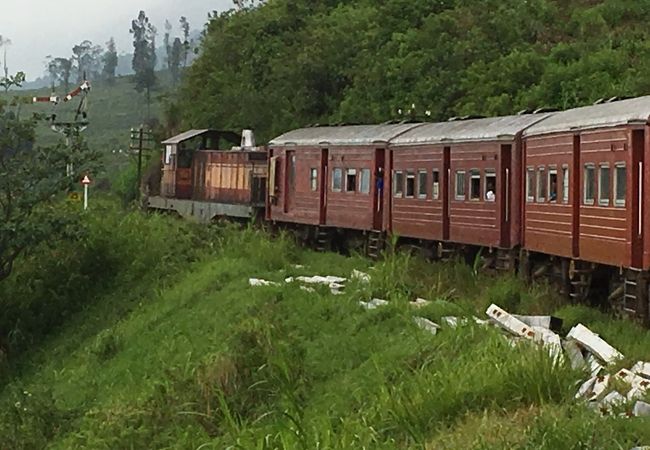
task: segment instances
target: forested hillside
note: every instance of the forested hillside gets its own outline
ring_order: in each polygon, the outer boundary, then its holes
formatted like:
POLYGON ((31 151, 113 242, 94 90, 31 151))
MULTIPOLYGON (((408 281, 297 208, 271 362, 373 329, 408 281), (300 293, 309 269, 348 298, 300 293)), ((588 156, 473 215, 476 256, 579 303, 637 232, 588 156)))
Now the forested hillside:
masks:
POLYGON ((433 120, 458 115, 488 115, 514 113, 522 109, 544 107, 565 108, 592 102, 602 97, 650 94, 650 39, 650 0, 345 0, 271 0, 258 8, 226 13, 214 18, 207 27, 202 53, 186 77, 180 101, 188 126, 208 126, 229 128, 254 127, 263 140, 292 127, 315 123, 374 122, 400 118, 399 108, 405 116, 413 103, 419 118, 429 109, 433 120))

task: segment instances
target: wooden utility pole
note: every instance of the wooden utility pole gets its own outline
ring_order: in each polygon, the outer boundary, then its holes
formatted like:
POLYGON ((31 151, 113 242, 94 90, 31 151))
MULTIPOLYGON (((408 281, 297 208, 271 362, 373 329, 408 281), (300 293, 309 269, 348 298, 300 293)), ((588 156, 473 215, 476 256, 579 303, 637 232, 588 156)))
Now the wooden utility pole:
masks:
POLYGON ((131 141, 130 148, 131 152, 137 152, 137 184, 136 199, 139 200, 140 198, 142 179, 142 159, 144 151, 149 151, 153 149, 153 132, 150 130, 145 130, 143 124, 137 129, 131 129, 131 141))

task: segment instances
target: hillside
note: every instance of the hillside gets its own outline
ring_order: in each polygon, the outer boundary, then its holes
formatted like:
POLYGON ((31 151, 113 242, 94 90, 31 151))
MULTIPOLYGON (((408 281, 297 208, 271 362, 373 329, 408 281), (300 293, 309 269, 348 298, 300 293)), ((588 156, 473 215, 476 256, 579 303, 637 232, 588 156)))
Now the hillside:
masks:
POLYGON ((417 315, 439 321, 442 315, 479 316, 491 301, 520 312, 543 313, 553 311, 565 320, 566 329, 581 320, 626 353, 626 362, 649 358, 650 334, 630 323, 617 321, 584 307, 558 307, 557 299, 541 285, 527 290, 515 279, 475 275, 469 266, 454 263, 428 264, 397 254, 375 264, 362 258, 310 252, 296 247, 287 238, 270 239, 260 231, 223 226, 207 229, 161 217, 122 212, 105 203, 88 215, 79 241, 50 243, 22 260, 11 280, 0 285, 3 308, 2 327, 9 327, 8 358, 0 364, 0 449, 134 448, 351 449, 463 448, 624 449, 650 442, 650 428, 646 419, 603 417, 573 399, 580 374, 563 365, 554 366, 547 352, 527 346, 512 347, 496 329, 471 324, 455 330, 447 327, 434 336, 416 327, 411 318, 417 315), (353 268, 369 272, 370 284, 348 280, 342 295, 333 295, 328 288, 304 289, 297 283, 284 284, 286 276, 336 275, 348 278, 353 268), (390 305, 366 312, 357 302, 374 297, 386 298, 390 305), (277 286, 249 286, 250 276, 279 282, 277 286), (407 302, 420 295, 434 302, 416 310, 407 302))
POLYGON ((649 0, 418 0, 352 0, 348 1, 272 0, 257 8, 243 12, 223 14, 209 23, 201 54, 188 72, 181 102, 188 126, 234 128, 253 127, 262 141, 292 128, 309 124, 380 122, 393 119, 424 118, 427 109, 433 121, 460 115, 502 115, 539 107, 567 108, 591 103, 602 97, 649 95, 650 35, 647 25, 650 15, 649 0))
MULTIPOLYGON (((105 156, 105 167, 111 177, 128 163, 128 151, 131 127, 136 128, 147 120, 147 107, 144 95, 136 92, 130 76, 117 77, 114 84, 98 81, 92 83, 92 89, 88 97, 88 119, 91 123, 84 133, 90 145, 100 149, 105 156)), ((25 105, 21 107, 21 114, 26 115, 36 112, 49 115, 55 112, 60 121, 73 121, 79 102, 79 97, 68 103, 60 103, 56 108, 49 104, 25 105)), ((170 88, 170 82, 167 72, 157 72, 159 85, 152 95, 151 118, 160 122, 162 99, 170 88)), ((60 135, 51 130, 45 122, 37 128, 37 143, 47 145, 59 139, 60 135)), ((28 99, 34 96, 46 96, 50 94, 50 89, 40 89, 38 90, 10 91, 8 95, 10 101, 13 96, 23 97, 28 99)), ((57 91, 58 96, 66 95, 60 87, 57 91)), ((5 94, 0 92, 0 99, 6 99, 5 94)))

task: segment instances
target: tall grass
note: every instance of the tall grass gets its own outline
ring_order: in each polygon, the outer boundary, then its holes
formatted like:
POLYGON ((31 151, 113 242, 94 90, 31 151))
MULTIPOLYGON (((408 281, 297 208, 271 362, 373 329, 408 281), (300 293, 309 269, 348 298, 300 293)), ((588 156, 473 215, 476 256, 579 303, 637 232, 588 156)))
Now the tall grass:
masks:
MULTIPOLYGON (((86 243, 112 270, 96 281, 94 301, 71 311, 49 331, 51 338, 39 344, 37 352, 24 352, 21 371, 13 371, 0 394, 0 448, 191 448, 214 449, 575 448, 624 448, 650 440, 650 431, 631 420, 601 417, 574 402, 575 383, 583 376, 563 364, 555 364, 546 351, 528 343, 513 347, 497 330, 468 323, 456 329, 443 327, 435 337, 420 329, 411 320, 417 315, 437 320, 443 315, 480 316, 491 301, 519 311, 550 308, 555 300, 546 287, 528 288, 512 277, 492 278, 459 263, 430 264, 397 251, 370 267, 370 261, 302 250, 286 237, 269 239, 261 230, 231 226, 197 228, 158 216, 118 215, 91 226, 86 243), (348 276, 354 267, 372 274, 370 284, 349 280, 342 296, 331 295, 328 289, 302 290, 298 284, 281 282, 288 276, 321 274, 348 276), (384 297, 391 304, 370 312, 360 308, 357 302, 373 297, 384 297), (278 286, 249 287, 249 276, 279 281, 278 286), (94 236, 93 226, 105 233, 118 229, 115 246, 108 246, 109 237, 94 236), (418 295, 431 301, 417 311, 408 303, 418 295), (133 261, 133 272, 121 270, 122 257, 133 261), (179 248, 163 247, 181 233, 179 248), (35 403, 26 410, 16 410, 27 398, 35 403)), ((621 345, 639 358, 649 355, 643 349, 644 332, 573 307, 559 310, 568 323, 592 320, 596 328, 621 345)), ((52 265, 43 266, 49 275, 52 265)))

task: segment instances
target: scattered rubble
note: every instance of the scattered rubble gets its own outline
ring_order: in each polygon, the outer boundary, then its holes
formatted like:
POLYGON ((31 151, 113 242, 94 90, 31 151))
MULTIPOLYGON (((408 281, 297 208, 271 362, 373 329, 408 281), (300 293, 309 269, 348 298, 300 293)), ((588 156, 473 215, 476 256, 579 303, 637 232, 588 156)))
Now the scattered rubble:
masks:
POLYGON ((553 316, 541 316, 519 315, 513 314, 512 316, 529 326, 534 327, 540 327, 555 331, 557 332, 560 331, 562 324, 562 319, 557 318, 553 316))
POLYGON ((431 302, 422 298, 417 297, 416 300, 409 302, 410 306, 418 308, 420 308, 424 306, 429 305, 431 302))
POLYGON ((650 416, 650 403, 649 403, 642 401, 637 401, 634 406, 632 411, 633 415, 637 417, 641 417, 650 416))
POLYGON ((623 355, 617 350, 582 324, 578 324, 569 331, 567 338, 575 340, 582 346, 607 364, 612 364, 618 360, 623 358, 623 355))
POLYGON ((440 327, 439 325, 435 323, 428 319, 421 317, 414 317, 413 319, 416 324, 422 329, 430 332, 431 334, 436 335, 438 330, 440 327))
POLYGON ((509 332, 517 336, 530 338, 534 337, 535 333, 528 325, 511 315, 501 308, 494 304, 493 304, 487 309, 486 313, 490 318, 494 320, 497 325, 509 332))
POLYGON ((380 306, 384 306, 388 304, 389 302, 385 300, 376 298, 373 298, 370 302, 359 301, 360 305, 366 309, 369 310, 375 309, 380 306))
POLYGON ((249 285, 252 286, 274 286, 278 285, 278 283, 262 279, 253 278, 249 278, 249 285))
POLYGON ((370 283, 370 275, 354 268, 351 274, 351 279, 354 279, 366 284, 370 283))
POLYGON ((460 325, 464 325, 468 322, 466 318, 460 318, 453 316, 443 316, 445 317, 441 317, 441 320, 446 323, 449 327, 454 328, 458 327, 460 325))
POLYGON ((577 342, 573 340, 565 340, 562 345, 569 359, 572 369, 580 369, 585 367, 586 365, 585 359, 577 342))
POLYGON ((631 369, 631 371, 636 374, 642 376, 646 378, 650 378, 650 363, 646 362, 638 361, 631 369))

